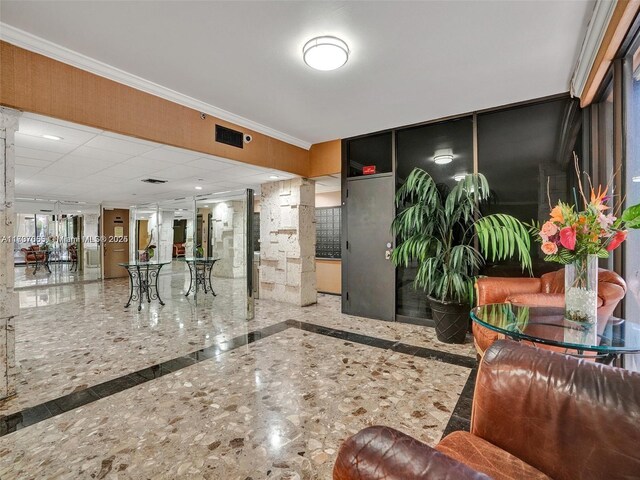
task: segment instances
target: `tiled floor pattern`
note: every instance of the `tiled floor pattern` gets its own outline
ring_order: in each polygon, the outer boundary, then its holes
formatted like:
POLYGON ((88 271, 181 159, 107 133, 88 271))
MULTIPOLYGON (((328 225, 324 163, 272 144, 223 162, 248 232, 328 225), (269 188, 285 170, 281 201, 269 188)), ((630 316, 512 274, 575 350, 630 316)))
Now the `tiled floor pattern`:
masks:
POLYGON ((205 478, 225 479, 268 478, 329 478, 336 451, 343 439, 367 425, 376 424, 392 425, 431 444, 437 443, 447 423, 469 374, 468 368, 391 351, 291 328, 251 344, 100 400, 0 438, 0 478, 205 478))
POLYGON ((161 293, 167 305, 147 304, 140 313, 122 308, 129 293, 126 279, 20 291, 22 311, 16 326, 18 360, 22 366, 18 396, 0 405, 0 415, 10 415, 31 407, 34 424, 0 439, 0 478, 327 478, 339 441, 365 424, 382 423, 394 425, 432 444, 437 442, 445 428, 468 428, 468 379, 475 357, 471 343, 453 346, 438 342, 431 328, 371 320, 340 314, 340 297, 320 296, 317 306, 303 308, 262 300, 256 302, 256 319, 249 321, 242 319, 244 286, 243 280, 214 279, 217 297, 199 295, 198 302, 184 295, 189 281, 176 267, 172 274, 161 278, 161 293), (180 359, 200 350, 202 362, 196 364, 180 359), (248 333, 271 327, 269 338, 251 337, 248 333), (163 364, 165 376, 153 379, 152 365, 163 364), (242 337, 249 339, 225 350, 218 347, 242 337), (321 403, 308 406, 305 395, 323 399, 321 403), (276 332, 286 319, 296 327, 276 332), (63 401, 81 397, 80 407, 63 401), (149 378, 135 380, 136 370, 149 378), (467 396, 457 400, 466 383, 467 396), (350 331, 355 341, 344 340, 350 331), (343 411, 344 403, 355 408, 343 411))

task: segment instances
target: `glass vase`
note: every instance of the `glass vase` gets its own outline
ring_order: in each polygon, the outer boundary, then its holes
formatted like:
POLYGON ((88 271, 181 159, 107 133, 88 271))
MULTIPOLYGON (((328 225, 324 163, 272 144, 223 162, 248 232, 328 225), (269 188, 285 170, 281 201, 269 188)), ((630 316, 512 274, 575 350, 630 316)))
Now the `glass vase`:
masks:
POLYGON ((597 312, 598 294, 597 290, 598 282, 598 257, 595 255, 589 255, 577 258, 573 263, 565 265, 565 319, 571 322, 575 322, 579 324, 587 324, 594 325, 597 321, 597 312))

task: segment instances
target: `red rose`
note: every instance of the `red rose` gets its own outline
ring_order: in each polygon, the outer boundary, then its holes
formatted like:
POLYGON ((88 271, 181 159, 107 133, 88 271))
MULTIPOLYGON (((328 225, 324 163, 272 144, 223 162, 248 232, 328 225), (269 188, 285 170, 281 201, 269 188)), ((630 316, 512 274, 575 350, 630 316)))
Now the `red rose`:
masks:
POLYGON ((569 250, 574 250, 576 243, 576 227, 566 227, 561 229, 559 234, 560 238, 560 242, 562 246, 569 250))
POLYGON ((616 249, 622 242, 624 242, 627 236, 627 231, 618 231, 611 237, 611 241, 609 243, 606 247, 607 252, 608 251, 612 251, 616 249))

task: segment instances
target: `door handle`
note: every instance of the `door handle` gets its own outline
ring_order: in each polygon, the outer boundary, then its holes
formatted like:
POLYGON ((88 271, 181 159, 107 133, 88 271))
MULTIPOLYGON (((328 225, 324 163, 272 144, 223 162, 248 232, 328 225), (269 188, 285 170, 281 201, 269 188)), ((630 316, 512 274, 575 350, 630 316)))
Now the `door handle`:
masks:
POLYGON ((393 250, 391 241, 386 244, 385 259, 390 261, 393 250))

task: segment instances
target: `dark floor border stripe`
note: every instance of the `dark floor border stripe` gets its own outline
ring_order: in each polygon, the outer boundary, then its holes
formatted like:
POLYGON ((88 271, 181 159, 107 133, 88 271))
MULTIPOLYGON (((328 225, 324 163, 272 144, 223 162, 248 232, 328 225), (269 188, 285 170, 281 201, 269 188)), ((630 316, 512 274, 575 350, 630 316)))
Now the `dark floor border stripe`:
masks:
POLYGON ((470 424, 472 409, 473 397, 477 375, 478 368, 474 366, 469 375, 443 433, 442 438, 446 437, 451 432, 459 430, 470 431, 470 424))
POLYGON ((427 348, 414 346, 398 342, 294 320, 286 320, 233 338, 167 361, 143 369, 57 398, 6 416, 0 416, 0 437, 93 402, 190 366, 289 329, 293 328, 347 341, 469 368, 474 368, 476 363, 473 358, 427 348))
POLYGON ((116 394, 125 390, 184 368, 218 356, 224 353, 278 333, 290 328, 285 322, 281 322, 231 339, 226 341, 218 342, 210 346, 137 371, 57 398, 6 416, 0 416, 0 437, 7 434, 88 404, 100 399, 116 394))
POLYGON ((312 332, 344 340, 385 349, 442 362, 468 368, 474 368, 477 362, 474 357, 466 356, 423 347, 414 346, 397 341, 388 340, 352 332, 325 327, 311 323, 292 320, 287 320, 285 323, 290 326, 303 330, 312 332))

